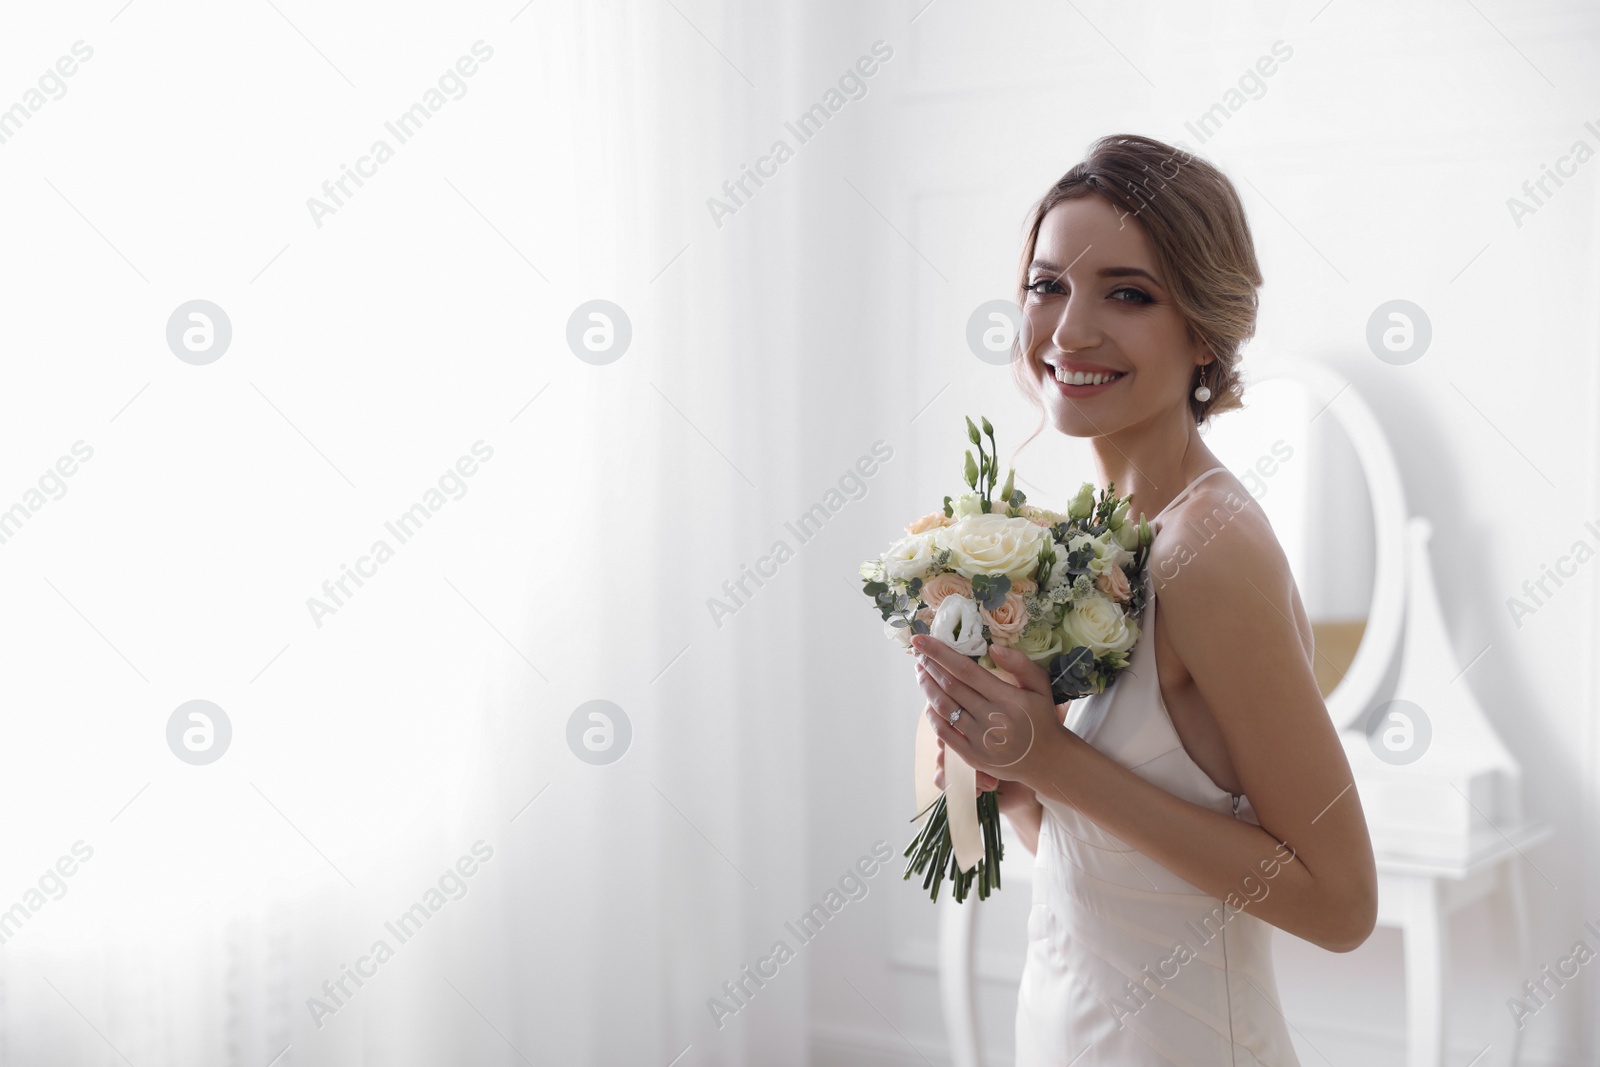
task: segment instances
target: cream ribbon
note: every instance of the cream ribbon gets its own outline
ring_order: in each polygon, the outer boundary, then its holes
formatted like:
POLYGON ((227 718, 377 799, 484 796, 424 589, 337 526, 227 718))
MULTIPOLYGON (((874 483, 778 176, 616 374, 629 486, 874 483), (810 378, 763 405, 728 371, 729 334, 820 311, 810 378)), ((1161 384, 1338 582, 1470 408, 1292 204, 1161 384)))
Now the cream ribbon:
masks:
MULTIPOLYGON (((984 856, 982 833, 976 806, 977 794, 975 769, 947 746, 944 753, 945 797, 948 826, 953 852, 961 871, 971 870, 984 856)), ((915 748, 915 767, 914 771, 916 811, 923 811, 938 797, 939 791, 934 782, 938 752, 938 737, 926 714, 919 714, 915 748)), ((1017 685, 1015 677, 1004 669, 993 667, 986 669, 1008 683, 1017 685)), ((963 712, 963 717, 977 715, 969 709, 963 712)), ((931 815, 930 811, 923 819, 923 824, 931 815)))

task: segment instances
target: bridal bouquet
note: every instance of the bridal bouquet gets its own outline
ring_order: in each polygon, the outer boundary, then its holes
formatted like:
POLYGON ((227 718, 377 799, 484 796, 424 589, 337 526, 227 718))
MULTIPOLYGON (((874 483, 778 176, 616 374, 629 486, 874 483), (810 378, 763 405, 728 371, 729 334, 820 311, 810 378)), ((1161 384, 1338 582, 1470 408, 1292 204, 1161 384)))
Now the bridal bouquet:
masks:
MULTIPOLYGON (((1147 520, 1129 521, 1129 501, 1084 483, 1064 514, 1029 505, 1010 471, 997 500, 992 499, 998 469, 992 424, 980 419, 990 449, 969 417, 967 438, 978 449, 978 460, 967 450, 964 474, 969 490, 905 527, 907 535, 859 568, 864 588, 885 621, 885 633, 909 652, 912 634, 930 634, 1009 682, 1016 680, 988 655, 992 645, 1013 646, 1047 671, 1057 705, 1104 690, 1129 661, 1146 600, 1142 577, 1152 533, 1147 520)), ((903 854, 910 858, 903 878, 926 872, 923 886, 935 901, 947 872, 957 901, 964 901, 975 878, 980 900, 1000 885, 1001 839, 997 791, 976 795, 974 771, 949 749, 945 751, 946 790, 924 810, 933 812, 903 854)), ((925 716, 919 716, 918 803, 932 793, 933 734, 925 716)))

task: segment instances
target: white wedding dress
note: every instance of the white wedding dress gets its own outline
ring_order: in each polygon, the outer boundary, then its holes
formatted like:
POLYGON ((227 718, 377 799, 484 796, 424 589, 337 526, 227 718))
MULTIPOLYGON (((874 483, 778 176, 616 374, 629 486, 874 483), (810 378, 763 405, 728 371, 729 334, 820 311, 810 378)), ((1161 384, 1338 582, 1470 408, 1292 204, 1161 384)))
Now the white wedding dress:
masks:
MULTIPOLYGON (((1043 812, 1033 873, 1033 900, 1015 1024, 1016 1067, 1211 1067, 1299 1067, 1278 998, 1270 948, 1271 927, 1252 913, 1231 909, 1057 800, 1041 797, 1043 812)), ((1209 809, 1259 824, 1247 799, 1217 787, 1185 751, 1160 695, 1154 643, 1155 593, 1147 573, 1149 600, 1129 666, 1105 692, 1072 703, 1065 724, 1103 753, 1168 792, 1209 809)), ((1174 498, 1168 509, 1207 476, 1226 469, 1218 466, 1199 475, 1174 498)))

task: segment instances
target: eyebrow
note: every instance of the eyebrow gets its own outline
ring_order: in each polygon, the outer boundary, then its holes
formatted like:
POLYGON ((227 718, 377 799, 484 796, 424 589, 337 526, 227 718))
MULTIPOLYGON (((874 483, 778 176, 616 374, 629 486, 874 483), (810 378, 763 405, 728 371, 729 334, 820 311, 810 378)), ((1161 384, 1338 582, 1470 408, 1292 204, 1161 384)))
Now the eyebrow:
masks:
MULTIPOLYGON (((1103 278, 1142 277, 1149 279, 1153 284, 1161 285, 1160 281, 1147 271, 1136 267, 1124 266, 1120 267, 1104 267, 1097 272, 1098 276, 1103 278)), ((1035 259, 1030 264, 1030 271, 1036 268, 1059 276, 1064 273, 1064 269, 1051 261, 1040 259, 1035 259)))

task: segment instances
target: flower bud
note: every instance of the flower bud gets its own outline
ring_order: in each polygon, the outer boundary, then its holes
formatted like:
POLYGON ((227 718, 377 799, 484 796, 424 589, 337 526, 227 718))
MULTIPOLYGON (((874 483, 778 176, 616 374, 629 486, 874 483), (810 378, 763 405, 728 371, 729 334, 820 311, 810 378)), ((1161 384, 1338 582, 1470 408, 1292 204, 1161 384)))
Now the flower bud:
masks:
POLYGON ((1073 519, 1086 519, 1092 514, 1094 503, 1094 489, 1091 483, 1083 483, 1080 489, 1068 506, 1068 516, 1073 519))

